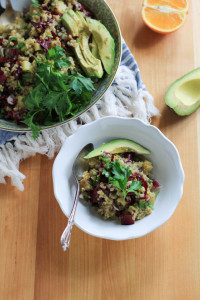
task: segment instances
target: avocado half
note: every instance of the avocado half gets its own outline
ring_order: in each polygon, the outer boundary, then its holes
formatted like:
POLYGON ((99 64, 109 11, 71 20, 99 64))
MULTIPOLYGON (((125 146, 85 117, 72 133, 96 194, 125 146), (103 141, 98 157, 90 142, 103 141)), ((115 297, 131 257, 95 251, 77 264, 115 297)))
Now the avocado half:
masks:
POLYGON ((114 140, 103 145, 92 151, 86 156, 84 157, 87 159, 99 156, 103 154, 105 152, 113 154, 129 152, 135 152, 139 154, 150 154, 150 151, 147 149, 138 144, 131 140, 125 139, 116 139, 118 140, 114 140))
POLYGON ((191 114, 193 112, 200 106, 200 68, 198 68, 183 76, 174 82, 168 89, 165 96, 165 101, 168 107, 174 111, 177 114, 182 116, 191 114))

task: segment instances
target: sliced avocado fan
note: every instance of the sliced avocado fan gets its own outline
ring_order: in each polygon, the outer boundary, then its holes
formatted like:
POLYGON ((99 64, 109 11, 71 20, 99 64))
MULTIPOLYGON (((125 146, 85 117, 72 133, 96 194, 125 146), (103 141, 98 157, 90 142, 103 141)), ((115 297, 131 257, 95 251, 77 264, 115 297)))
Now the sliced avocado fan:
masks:
POLYGON ((90 77, 94 77, 101 78, 103 75, 103 69, 101 63, 101 61, 95 57, 92 53, 89 48, 89 39, 91 35, 91 33, 87 24, 84 18, 81 13, 77 12, 75 12, 72 10, 68 10, 62 17, 62 22, 65 28, 70 31, 71 35, 74 36, 78 36, 79 38, 79 42, 74 46, 74 50, 77 58, 84 72, 90 77))
POLYGON ((191 114, 193 112, 200 106, 200 68, 198 68, 188 73, 177 80, 169 87, 166 93, 165 97, 165 101, 168 107, 172 110, 177 114, 182 116, 191 114))
POLYGON ((85 155, 85 159, 87 159, 99 156, 103 154, 105 152, 113 154, 129 152, 135 152, 139 154, 150 154, 150 151, 139 144, 131 140, 125 139, 117 139, 102 145, 96 149, 95 149, 92 151, 86 156, 85 155))
POLYGON ((111 73, 114 63, 115 55, 115 44, 114 40, 109 32, 105 26, 99 21, 94 19, 88 18, 86 18, 87 23, 96 43, 98 47, 100 57, 104 67, 105 71, 109 74, 111 73))

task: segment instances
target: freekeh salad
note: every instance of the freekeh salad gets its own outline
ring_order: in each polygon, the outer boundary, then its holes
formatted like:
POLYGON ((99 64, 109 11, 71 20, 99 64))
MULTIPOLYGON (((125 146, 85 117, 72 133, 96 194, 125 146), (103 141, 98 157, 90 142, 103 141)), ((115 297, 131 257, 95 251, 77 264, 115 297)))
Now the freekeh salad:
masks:
POLYGON ((0 118, 17 122, 17 124, 25 124, 30 127, 34 140, 38 137, 40 132, 41 126, 48 126, 65 120, 76 115, 87 107, 91 101, 93 93, 95 89, 94 83, 102 78, 105 73, 110 74, 114 63, 115 53, 115 46, 114 41, 109 32, 101 22, 94 19, 92 14, 84 8, 81 4, 74 0, 63 1, 59 0, 33 0, 29 10, 22 13, 20 17, 17 17, 14 23, 0 27, 0 118))
POLYGON ((155 200, 159 192, 160 185, 151 173, 153 167, 152 162, 146 159, 142 154, 150 154, 149 150, 146 149, 132 141, 120 139, 109 142, 94 150, 87 156, 89 166, 88 171, 84 172, 82 179, 80 180, 81 192, 80 198, 86 203, 87 202, 91 204, 104 219, 117 219, 121 221, 121 225, 131 225, 135 223, 135 221, 142 219, 146 216, 151 214, 155 200))

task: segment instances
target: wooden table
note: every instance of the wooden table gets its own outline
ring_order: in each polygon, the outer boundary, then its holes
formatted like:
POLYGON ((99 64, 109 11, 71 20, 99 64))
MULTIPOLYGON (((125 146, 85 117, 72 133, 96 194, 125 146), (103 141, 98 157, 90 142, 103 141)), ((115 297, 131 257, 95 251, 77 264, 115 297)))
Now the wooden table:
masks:
POLYGON ((20 169, 27 177, 25 181, 25 192, 19 192, 16 188, 12 187, 9 179, 7 185, 0 185, 0 235, 1 239, 0 256, 0 300, 93 300, 119 300, 123 299, 146 300, 200 300, 200 181, 199 177, 200 165, 200 109, 188 117, 178 117, 167 109, 164 102, 164 97, 167 87, 177 78, 200 65, 200 0, 193 0, 190 7, 188 18, 185 25, 177 32, 166 36, 154 33, 143 24, 140 14, 141 8, 141 0, 108 0, 120 24, 122 33, 139 64, 143 80, 154 97, 156 106, 160 109, 161 116, 154 119, 152 123, 160 128, 163 133, 174 142, 180 153, 186 177, 183 197, 171 219, 163 226, 146 236, 138 239, 120 242, 108 241, 89 236, 74 227, 71 242, 70 252, 64 253, 60 245, 60 235, 66 225, 67 221, 54 197, 53 192, 51 172, 53 161, 39 155, 33 158, 28 159, 21 164, 20 169))

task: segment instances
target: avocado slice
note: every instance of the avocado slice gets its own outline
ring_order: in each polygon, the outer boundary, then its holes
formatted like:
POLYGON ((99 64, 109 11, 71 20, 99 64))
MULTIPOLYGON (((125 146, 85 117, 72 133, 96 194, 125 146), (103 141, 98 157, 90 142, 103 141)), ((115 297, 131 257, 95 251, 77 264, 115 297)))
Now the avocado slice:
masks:
POLYGON ((89 39, 91 34, 89 30, 88 26, 85 20, 82 15, 78 12, 74 12, 73 10, 68 10, 62 17, 62 22, 65 27, 69 30, 73 37, 74 36, 78 36, 79 38, 79 43, 76 44, 74 48, 75 53, 78 60, 84 72, 90 77, 94 77, 101 78, 103 75, 103 70, 102 65, 100 60, 94 57, 89 48, 89 39))
POLYGON ((105 71, 109 74, 111 73, 114 63, 115 55, 115 44, 114 40, 111 35, 107 29, 100 21, 89 18, 86 18, 87 23, 89 27, 89 29, 93 35, 98 47, 100 57, 104 67, 105 71))
POLYGON ((98 58, 96 59, 100 59, 100 57, 98 47, 96 42, 95 41, 94 37, 92 37, 92 41, 91 45, 92 43, 91 50, 91 51, 94 57, 98 58))
POLYGON ((85 159, 87 159, 99 156, 103 154, 105 152, 111 153, 112 154, 130 152, 135 152, 139 154, 150 154, 150 151, 142 146, 131 140, 125 139, 117 139, 102 145, 96 149, 95 149, 92 151, 86 156, 85 155, 85 159))
POLYGON ((191 114, 193 112, 200 106, 200 68, 198 68, 183 76, 174 82, 168 89, 165 96, 165 101, 168 107, 172 110, 177 114, 182 116, 191 114))

